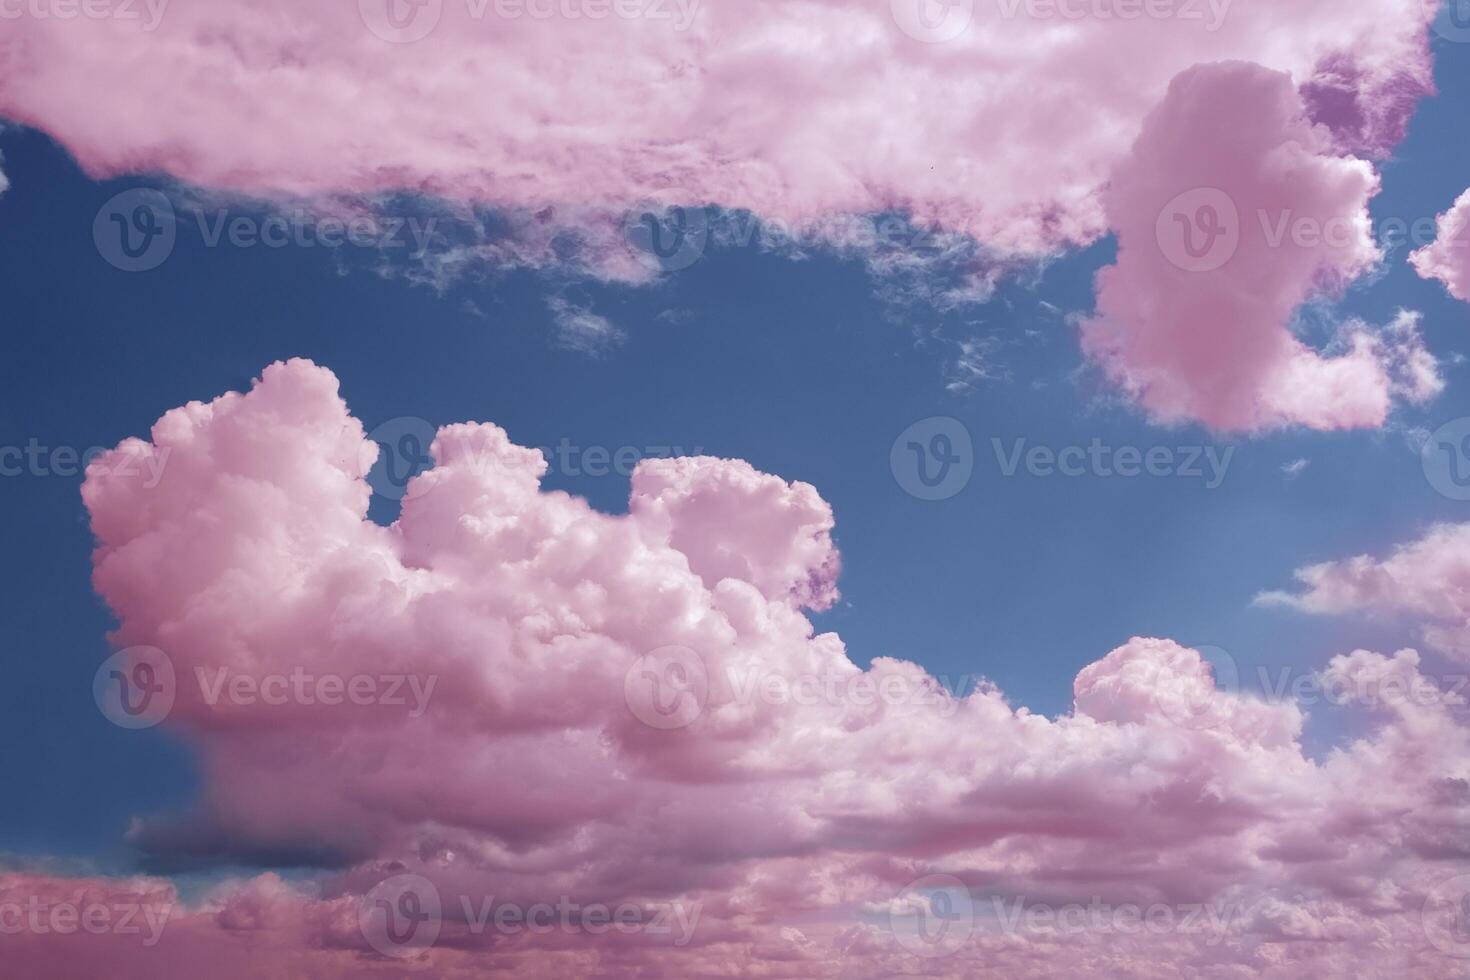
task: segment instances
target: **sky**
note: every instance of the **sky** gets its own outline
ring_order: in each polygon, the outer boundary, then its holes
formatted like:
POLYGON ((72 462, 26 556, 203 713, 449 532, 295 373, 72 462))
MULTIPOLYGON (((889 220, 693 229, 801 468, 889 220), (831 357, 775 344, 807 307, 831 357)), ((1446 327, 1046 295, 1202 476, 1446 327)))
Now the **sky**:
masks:
MULTIPOLYGON (((1432 537, 1469 519, 1466 503, 1429 475, 1420 451, 1428 434, 1470 414, 1465 358, 1470 309, 1442 280, 1425 277, 1408 256, 1470 185, 1470 131, 1463 124, 1470 94, 1470 47, 1451 28, 1434 33, 1425 60, 1435 92, 1403 97, 1402 51, 1365 51, 1345 84, 1361 86, 1357 131, 1311 148, 1331 111, 1319 108, 1317 128, 1263 134, 1290 149, 1255 170, 1246 150, 1210 148, 1255 124, 1213 121, 1191 101, 1221 97, 1230 85, 1272 107, 1297 96, 1301 81, 1218 71, 1175 86, 1156 114, 1164 83, 1194 62, 1212 61, 1181 44, 1182 65, 1139 70, 1130 93, 1095 108, 1099 132, 1117 128, 1126 134, 1115 149, 1078 135, 1077 154, 1047 150, 1022 120, 975 117, 1001 135, 991 207, 983 177, 990 145, 983 135, 962 145, 935 104, 965 100, 961 68, 941 86, 923 91, 910 128, 878 123, 843 134, 828 118, 860 119, 875 97, 854 81, 851 101, 832 95, 779 57, 796 101, 807 98, 821 122, 803 150, 771 107, 742 107, 736 92, 764 98, 752 66, 711 65, 731 91, 709 96, 700 112, 716 135, 691 137, 690 155, 751 153, 752 165, 683 179, 719 229, 755 224, 771 233, 762 245, 710 238, 696 255, 661 266, 621 216, 653 185, 643 173, 669 164, 652 149, 643 165, 611 152, 631 132, 630 145, 649 147, 687 123, 689 108, 666 104, 652 87, 646 124, 634 112, 613 113, 585 158, 555 145, 565 120, 543 119, 548 147, 536 148, 535 123, 521 117, 534 98, 507 81, 505 125, 533 127, 480 175, 431 138, 455 111, 447 94, 416 108, 412 96, 377 104, 401 120, 402 137, 342 132, 330 117, 317 130, 275 116, 290 86, 263 95, 269 107, 236 117, 228 99, 215 95, 183 94, 148 116, 130 99, 91 95, 79 84, 51 95, 43 79, 0 70, 0 269, 4 270, 7 355, 0 365, 0 445, 35 451, 0 479, 0 507, 10 516, 1 565, 11 682, 0 687, 0 736, 9 747, 0 846, 18 875, 70 874, 117 882, 148 874, 179 889, 184 901, 224 917, 236 901, 274 909, 302 900, 292 888, 315 889, 311 902, 356 895, 372 887, 370 870, 396 864, 431 876, 422 828, 451 826, 470 803, 438 799, 400 772, 381 780, 417 802, 401 810, 359 787, 320 802, 296 780, 304 760, 333 758, 322 729, 307 721, 289 782, 271 783, 273 721, 246 715, 220 723, 182 716, 139 732, 119 729, 94 699, 94 676, 114 649, 145 643, 169 649, 178 663, 311 663, 320 643, 344 664, 357 649, 364 664, 399 663, 374 644, 412 651, 457 646, 441 635, 504 601, 518 615, 579 607, 548 585, 489 568, 519 546, 503 540, 483 556, 460 555, 455 531, 435 530, 436 559, 418 559, 459 604, 392 621, 383 611, 350 618, 356 585, 322 587, 331 599, 298 611, 294 595, 272 598, 267 582, 292 582, 302 590, 313 580, 281 557, 281 568, 258 555, 324 549, 386 548, 362 526, 337 528, 339 500, 298 476, 258 478, 294 488, 279 497, 259 486, 235 498, 213 470, 257 476, 306 459, 287 422, 319 375, 283 368, 269 384, 258 381, 269 364, 304 358, 340 382, 340 398, 382 455, 371 470, 353 479, 371 491, 367 522, 390 529, 398 517, 404 485, 384 469, 425 453, 436 429, 459 421, 493 423, 517 446, 552 448, 542 487, 581 497, 592 510, 643 528, 644 512, 630 513, 631 473, 606 462, 626 446, 625 458, 708 455, 780 478, 757 492, 743 470, 718 471, 735 503, 687 507, 669 497, 658 520, 702 522, 667 546, 687 554, 714 604, 733 601, 709 569, 749 549, 747 573, 785 645, 804 632, 785 618, 806 616, 814 634, 837 633, 856 667, 884 671, 885 657, 913 663, 962 700, 974 690, 1024 708, 1066 732, 1082 713, 1085 689, 1079 675, 1111 652, 1143 650, 1133 638, 1167 638, 1214 665, 1214 680, 1252 705, 1265 677, 1306 677, 1356 649, 1386 656, 1415 647, 1420 672, 1447 687, 1469 669, 1462 640, 1434 642, 1427 628, 1464 629, 1464 596, 1443 598, 1438 572, 1464 574, 1462 539, 1432 537), (1200 280, 1158 272, 1136 229, 1154 227, 1136 195, 1163 193, 1162 172, 1188 171, 1196 149, 1235 172, 1267 175, 1268 197, 1279 193, 1301 211, 1361 200, 1376 230, 1400 221, 1420 232, 1378 254, 1311 260, 1264 251, 1231 297, 1191 294, 1200 280), (132 497, 100 475, 85 501, 77 457, 101 455, 129 438, 162 442, 154 423, 171 410, 232 392, 261 391, 257 435, 211 435, 205 423, 175 447, 181 489, 132 497), (1279 383, 1272 354, 1214 374, 1233 355, 1174 338, 1240 329, 1242 337, 1294 337, 1361 373, 1318 383, 1325 359, 1279 383), (1166 475, 1124 476, 1092 466, 1076 477, 1007 462, 1019 449, 1161 452, 1166 475), (905 229, 896 248, 870 249, 850 242, 779 243, 776 232, 815 215, 857 212, 905 229), (167 200, 172 244, 128 269, 117 222, 132 222, 136 204, 167 200), (240 220, 251 235, 273 218, 299 219, 303 238, 278 248, 256 240, 232 243, 219 221, 240 220), (1423 553, 1391 573, 1336 564, 1313 581, 1295 571, 1364 554, 1377 563, 1400 546, 1429 540, 1423 553), (796 513, 838 559, 811 557, 764 531, 796 513), (323 245, 324 217, 376 215, 372 242, 323 245), (1188 319, 1151 330, 1142 297, 1175 297, 1188 319), (239 595, 190 590, 230 564, 242 578, 260 577, 239 595), (1401 134, 1366 108, 1383 90, 1410 104, 1401 134), (874 206, 852 188, 912 186, 911 209, 874 206), (1114 176, 1088 203, 1071 200, 1076 175, 1093 166, 1114 176), (555 176, 495 183, 541 154, 567 165, 555 176), (864 172, 841 173, 814 160, 857 153, 878 161, 864 172), (1435 382, 1399 380, 1417 352, 1427 352, 1435 382), (1058 186, 1053 223, 1023 217, 1058 186), (767 584, 811 574, 801 602, 767 584), (123 548, 142 527, 165 543, 160 549, 123 548), (1278 298, 1290 315, 1283 323, 1260 311, 1259 296, 1278 298), (541 238, 541 200, 554 203, 558 231, 541 238), (360 827, 341 808, 398 814, 360 827), (236 807, 197 826, 167 816, 236 807), (223 879, 241 883, 245 899, 211 891, 223 879), (434 228, 423 254, 415 254, 413 228, 434 228), (187 100, 221 97, 218 115, 187 100), (244 798, 280 799, 280 813, 244 798), (913 227, 939 228, 915 246, 913 227), (214 537, 239 522, 227 548, 214 537), (932 493, 922 477, 948 472, 932 493), (982 216, 956 231, 967 207, 982 216), (194 833, 224 846, 191 847, 194 833)), ((861 855, 913 860, 917 872, 952 874, 980 896, 973 874, 1004 883, 1006 894, 1038 894, 1033 863, 1056 860, 1059 880, 1089 880, 1087 861, 1042 842, 1028 859, 1010 832, 978 858, 980 843, 955 831, 954 848, 908 842, 883 804, 833 788, 793 761, 787 777, 818 796, 790 804, 826 821, 814 842, 781 813, 770 834, 791 833, 716 861, 687 856, 634 876, 624 864, 599 869, 594 882, 543 856, 550 888, 648 901, 677 896, 712 908, 733 894, 764 908, 779 923, 806 923, 810 938, 833 932, 857 965, 848 976, 894 970, 880 941, 853 937, 842 923, 884 932, 889 908, 833 882, 870 872, 861 855), (801 855, 844 897, 817 915, 811 900, 782 899, 755 886, 801 855)), ((1330 705, 1310 705, 1296 736, 1230 757, 1244 775, 1215 775, 1221 782, 1266 780, 1267 752, 1295 745, 1292 765, 1319 766, 1322 779, 1338 785, 1347 745, 1372 736, 1372 721, 1330 705)), ((691 836, 733 832, 709 815, 741 783, 727 774, 686 800, 676 787, 694 779, 673 749, 647 749, 648 761, 619 764, 659 787, 647 797, 672 812, 699 810, 691 836)), ((561 497, 528 503, 517 524, 590 553, 570 563, 612 595, 643 559, 631 554, 618 572, 623 531, 599 543, 571 533, 561 497)), ((46 72, 74 71, 94 58, 103 80, 124 78, 137 46, 28 24, 27 54, 64 54, 46 72)), ((531 877, 521 863, 506 856, 533 841, 487 817, 463 820, 457 848, 479 853, 487 876, 516 867, 518 889, 531 877)), ((1406 842, 1428 868, 1362 915, 1390 917, 1387 905, 1419 911, 1425 888, 1420 878, 1450 878, 1470 850, 1448 816, 1434 861, 1406 842)), ((1109 947, 1108 975, 1141 976, 1141 962, 1184 964, 1184 975, 1224 976, 1170 935, 1155 950, 1109 947)), ((763 927, 720 915, 706 959, 656 958, 657 968, 721 975, 722 944, 764 946, 763 927)), ((446 732, 414 742, 429 770, 490 731, 462 731, 498 701, 454 708, 446 732)), ((1357 934, 1353 888, 1334 891, 1331 874, 1301 877, 1334 908, 1311 906, 1319 928, 1357 934)), ((1289 969, 1299 934, 1258 924, 1245 946, 1255 968, 1289 969)), ((1456 955, 1420 940, 1373 961, 1382 976, 1407 965, 1452 976, 1456 955)), ((987 754, 1001 736, 978 721, 969 729, 934 735, 933 759, 987 754)), ((1273 903, 1296 886, 1254 866, 1233 878, 1226 871, 1209 895, 1269 894, 1273 903)), ((321 976, 368 975, 374 952, 327 930, 326 946, 343 960, 320 964, 321 976)), ((173 47, 136 87, 189 89, 190 59, 173 47)), ((948 817, 905 809, 902 825, 927 840, 944 841, 950 821, 964 821, 959 801, 948 817)), ((580 93, 578 80, 595 69, 556 64, 538 47, 519 66, 533 76, 564 73, 560 84, 580 93)), ((591 802, 566 805, 592 822, 587 827, 639 823, 590 789, 591 802)), ((1436 736, 1443 767, 1434 778, 1465 778, 1461 727, 1436 736)), ((918 758, 872 777, 932 803, 948 791, 909 783, 918 758)), ((244 87, 269 27, 240 25, 244 87)), ((895 720, 865 751, 919 737, 929 723, 895 720)), ((458 970, 476 970, 471 943, 404 962, 431 969, 442 952, 458 970)), ((465 108, 467 147, 502 137, 475 109, 465 108)), ((585 830, 605 857, 642 845, 606 830, 585 830)), ((791 731, 749 748, 751 758, 797 753, 791 731)), ((1099 770, 1131 771, 1123 749, 1087 749, 1099 770)), ((321 911, 291 913, 291 928, 258 911, 256 925, 293 934, 321 911)), ((425 523, 433 508, 477 499, 451 489, 424 496, 425 523)), ((24 947, 39 971, 66 962, 54 946, 24 947)), ((1027 949, 1031 969, 1059 968, 1070 953, 1027 949)), ((1180 802, 1178 820, 1204 831, 1218 817, 1180 802)), ((321 89, 358 82, 332 54, 321 89)), ((1409 840, 1418 804, 1405 804, 1388 837, 1409 840)), ((608 83, 624 95, 649 82, 641 71, 608 83)), ((556 749, 521 747, 552 770, 563 762, 556 749)), ((566 961, 618 975, 622 960, 566 961)), ((956 800, 1005 795, 986 782, 956 800)), ((568 50, 598 43, 575 24, 568 50)), ((1228 764, 1190 742, 1200 767, 1228 764)), ((212 940, 191 919, 187 949, 212 940)), ((805 958, 790 976, 830 975, 805 958)), ((635 604, 648 636, 668 632, 635 604)), ((474 689, 445 666, 446 689, 474 689)), ((1356 854, 1351 831, 1325 832, 1356 854)), ((513 715, 540 681, 525 679, 513 715)), ((691 748, 689 765, 720 766, 691 748)), ((1128 727, 1099 709, 1095 724, 1128 727)), ((1114 874, 1096 857, 1094 881, 1114 874)), ((1408 16, 1383 4, 1384 23, 1408 16)), ((1294 724, 1273 714, 1261 730, 1294 724)), ((559 776, 545 792, 572 792, 559 776)), ((1187 833, 1175 857, 1189 865, 1187 833)), ((11 882, 13 889, 45 891, 44 885, 11 882)), ((814 3, 817 21, 839 15, 814 3)), ((1058 79, 1059 99, 1078 79, 1058 79)), ((1334 934, 1334 950, 1358 941, 1334 934)))

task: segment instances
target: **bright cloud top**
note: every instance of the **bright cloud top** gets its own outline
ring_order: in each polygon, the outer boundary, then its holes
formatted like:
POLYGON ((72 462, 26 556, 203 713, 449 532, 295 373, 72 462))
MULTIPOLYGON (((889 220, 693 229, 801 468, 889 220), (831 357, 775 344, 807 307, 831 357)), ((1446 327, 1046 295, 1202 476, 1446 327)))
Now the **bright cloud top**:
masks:
MULTIPOLYGON (((793 977, 903 974, 924 965, 938 976, 1052 976, 1075 969, 1104 976, 1454 975, 1435 916, 1464 866, 1470 748, 1461 699, 1434 686, 1413 650, 1337 656, 1323 673, 1372 719, 1372 732, 1314 761, 1302 752, 1303 708, 1242 695, 1197 652, 1165 639, 1132 639, 1077 675, 1073 712, 1052 720, 1011 705, 988 683, 952 692, 913 663, 881 658, 861 670, 835 634, 816 634, 805 613, 837 598, 831 510, 812 487, 759 473, 742 462, 703 457, 641 462, 626 516, 601 515, 578 498, 539 488, 545 461, 491 424, 446 425, 432 446, 436 467, 416 477, 391 527, 366 520, 374 452, 328 371, 301 360, 269 366, 252 390, 178 408, 91 466, 83 492, 97 539, 95 585, 121 620, 114 640, 139 664, 161 651, 177 680, 167 721, 199 751, 207 788, 197 811, 140 820, 132 842, 160 856, 215 860, 315 859, 339 869, 308 893, 266 875, 183 910, 160 943, 22 930, 14 955, 121 963, 119 976, 174 976, 204 949, 227 977, 249 947, 257 970, 336 977, 399 969, 359 919, 383 878, 417 873, 446 901, 437 941, 410 962, 439 975, 478 976, 493 966, 526 975, 726 975, 735 970, 793 977), (487 895, 514 904, 564 901, 699 911, 685 943, 668 933, 478 933, 456 898, 487 895), (1219 926, 1127 931, 1111 920, 1057 930, 1010 914, 1024 906, 1215 908, 1219 926), (314 677, 418 677, 422 702, 239 695, 302 672, 314 677), (948 941, 921 930, 938 879, 951 900, 979 905, 948 941), (1374 698, 1387 679, 1434 694, 1411 700, 1374 698), (157 486, 144 487, 147 460, 166 461, 157 486)), ((0 878, 15 896, 64 890, 65 881, 0 878)), ((159 883, 90 883, 95 889, 167 888, 159 883)))
MULTIPOLYGON (((1262 243, 1256 210, 1356 228, 1378 183, 1371 163, 1398 143, 1417 98, 1431 87, 1426 25, 1434 7, 1419 0, 1088 3, 792 0, 788 2, 449 0, 309 4, 265 2, 164 5, 155 18, 15 19, 0 42, 0 113, 53 133, 94 176, 156 170, 197 186, 279 200, 412 192, 497 209, 499 233, 437 250, 427 261, 435 280, 480 259, 513 264, 565 264, 611 279, 645 280, 655 271, 626 235, 621 215, 643 203, 745 210, 789 229, 824 227, 835 216, 901 212, 982 243, 952 289, 917 291, 949 299, 984 297, 998 264, 1120 235, 1120 264, 1100 279, 1099 314, 1084 334, 1086 350, 1155 417, 1247 430, 1293 425, 1329 428, 1381 426, 1395 398, 1420 395, 1392 378, 1397 341, 1350 329, 1330 355, 1306 347, 1288 331, 1294 311, 1308 299, 1337 290, 1380 258, 1371 240, 1332 244, 1262 243), (1185 273, 1160 255, 1159 222, 1178 195, 1214 189, 1236 200, 1239 252, 1228 266, 1185 273)), ((616 339, 593 319, 560 317, 561 344, 601 352, 616 339)), ((877 269, 925 264, 870 250, 877 269)))

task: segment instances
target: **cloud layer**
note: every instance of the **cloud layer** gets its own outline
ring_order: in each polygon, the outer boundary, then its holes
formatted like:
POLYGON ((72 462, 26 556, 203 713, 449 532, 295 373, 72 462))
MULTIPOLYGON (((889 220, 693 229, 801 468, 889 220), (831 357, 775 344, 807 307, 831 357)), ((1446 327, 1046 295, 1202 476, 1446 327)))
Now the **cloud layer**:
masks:
MULTIPOLYGON (((1156 3, 896 0, 859 4, 822 0, 730 4, 649 0, 376 0, 326 5, 264 2, 162 5, 136 17, 17 18, 0 41, 0 113, 54 134, 94 177, 155 171, 203 188, 279 201, 415 193, 444 199, 470 219, 464 239, 440 243, 419 271, 436 283, 475 263, 554 265, 617 280, 644 281, 670 266, 636 247, 622 220, 629 208, 706 205, 796 231, 829 227, 834 217, 900 212, 979 242, 984 250, 953 270, 959 284, 906 290, 944 304, 983 298, 1007 264, 1120 234, 1120 265, 1101 276, 1098 315, 1085 330, 1085 349, 1154 416, 1233 429, 1381 426, 1397 394, 1382 339, 1351 329, 1327 355, 1291 336, 1292 315, 1307 299, 1332 294, 1379 259, 1372 241, 1264 246, 1254 213, 1357 227, 1378 184, 1371 162, 1399 142, 1416 101, 1432 85, 1425 29, 1434 7, 1419 0, 1252 0, 1156 3), (1226 267, 1181 271, 1160 254, 1159 219, 1177 195, 1214 189, 1236 201, 1239 251, 1226 267)), ((606 349, 610 334, 593 314, 559 314, 561 344, 582 350, 606 349)), ((842 253, 861 252, 876 272, 937 266, 921 257, 837 240, 842 253)))
MULTIPOLYGON (((804 612, 835 601, 838 563, 831 510, 812 487, 761 474, 740 461, 700 458, 644 461, 634 473, 628 514, 600 515, 580 499, 538 487, 546 462, 491 424, 446 425, 433 444, 435 468, 414 478, 393 526, 367 521, 368 474, 377 450, 344 405, 331 372, 301 360, 270 365, 252 390, 178 408, 91 466, 83 492, 97 539, 94 584, 120 618, 115 643, 174 672, 167 725, 198 751, 207 786, 196 811, 141 818, 131 840, 160 861, 314 860, 335 869, 304 889, 265 875, 178 910, 162 940, 24 929, 8 943, 24 963, 119 960, 118 975, 172 976, 203 951, 225 977, 247 950, 277 975, 352 976, 405 969, 370 921, 382 879, 420 874, 444 904, 436 942, 405 963, 432 975, 691 976, 889 976, 925 967, 937 976, 1146 976, 1455 975, 1436 917, 1464 862, 1468 744, 1461 698, 1431 682, 1414 650, 1335 657, 1318 680, 1348 691, 1370 732, 1315 760, 1302 750, 1303 706, 1240 694, 1231 664, 1163 639, 1135 638, 1078 673, 1073 711, 1053 720, 1012 705, 992 686, 934 678, 912 663, 880 658, 860 669, 835 634, 816 634, 804 612), (583 920, 542 935, 476 929, 472 911, 486 895, 498 903, 633 906, 644 927, 594 935, 583 920), (653 914, 671 907, 697 920, 686 933, 653 930, 653 914), (292 675, 319 681, 279 700, 250 695, 292 675), (417 679, 418 704, 377 696, 398 676, 417 679), (1409 700, 1377 697, 1389 679, 1433 694, 1409 700), (1172 924, 1143 930, 1124 908, 1154 908, 1172 924), (161 481, 145 489, 146 461, 168 454, 161 481), (1057 924, 1058 910, 1080 905, 1095 910, 1057 924), (332 701, 319 679, 341 678, 332 701), (365 677, 364 698, 342 697, 365 677)), ((76 888, 166 889, 166 884, 20 878, 0 879, 15 898, 76 888)), ((165 677, 122 664, 118 673, 151 688, 165 677)))

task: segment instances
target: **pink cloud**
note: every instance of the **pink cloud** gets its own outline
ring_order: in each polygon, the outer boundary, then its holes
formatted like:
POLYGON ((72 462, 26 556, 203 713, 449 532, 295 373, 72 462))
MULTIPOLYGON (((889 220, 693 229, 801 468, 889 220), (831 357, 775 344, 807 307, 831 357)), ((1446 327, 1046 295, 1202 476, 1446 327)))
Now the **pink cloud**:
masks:
POLYGON ((1364 613, 1404 615, 1425 623, 1422 634, 1427 645, 1459 661, 1470 663, 1470 524, 1437 524, 1416 540, 1399 545, 1385 559, 1364 555, 1303 567, 1294 573, 1301 586, 1299 593, 1271 592, 1263 594, 1258 601, 1283 605, 1318 614, 1364 613))
MULTIPOLYGON (((886 291, 944 304, 973 302, 1013 263, 1120 234, 1120 264, 1100 279, 1099 317, 1085 329, 1084 344, 1112 378, 1161 420, 1200 420, 1219 429, 1382 425, 1395 394, 1379 339, 1360 330, 1329 357, 1292 338, 1292 314, 1307 300, 1351 281, 1379 257, 1371 242, 1265 249, 1248 210, 1290 208, 1299 218, 1357 221, 1378 186, 1370 158, 1385 156, 1401 137, 1418 98, 1432 86, 1422 0, 1237 0, 1234 4, 361 1, 359 4, 175 3, 143 22, 121 18, 19 19, 0 40, 0 113, 52 133, 93 176, 156 171, 206 190, 340 209, 341 199, 405 191, 449 201, 450 210, 468 218, 466 241, 440 243, 410 274, 438 283, 480 263, 569 266, 585 275, 644 282, 661 271, 631 242, 622 218, 629 208, 706 205, 754 213, 766 225, 805 243, 805 230, 846 226, 835 218, 898 211, 984 249, 958 261, 816 232, 816 244, 860 255, 879 279, 943 267, 959 284, 886 283, 886 291), (1187 276, 1160 259, 1153 220, 1170 197, 1199 186, 1216 187, 1238 199, 1246 236, 1226 269, 1187 276), (497 209, 493 234, 464 205, 497 209)), ((593 311, 559 314, 561 343, 600 351, 619 335, 593 311)))
MULTIPOLYGON (((174 673, 173 708, 164 723, 198 752, 206 788, 195 811, 140 819, 131 840, 159 856, 224 860, 313 853, 336 868, 299 887, 265 875, 178 910, 161 942, 144 950, 132 935, 8 935, 21 964, 127 963, 116 975, 182 976, 189 958, 272 976, 440 975, 861 976, 1050 976, 1083 970, 1099 976, 1451 976, 1459 966, 1421 916, 1467 863, 1456 833, 1466 816, 1470 735, 1454 696, 1394 704, 1356 695, 1369 732, 1317 760, 1302 749, 1303 708, 1244 695, 1197 652, 1165 639, 1133 638, 1077 675, 1072 712, 1051 719, 1012 705, 990 684, 953 694, 916 664, 881 657, 862 670, 835 634, 817 634, 805 613, 836 598, 832 511, 814 489, 712 457, 643 462, 633 476, 629 512, 614 517, 539 484, 546 462, 491 424, 446 425, 432 445, 436 467, 415 478, 391 527, 366 520, 373 447, 325 369, 300 360, 270 365, 251 390, 181 407, 91 466, 82 491, 97 539, 94 584, 118 616, 117 645, 163 650, 174 673), (410 960, 388 960, 363 919, 384 879, 419 874, 443 901, 435 942, 410 960), (537 903, 630 906, 647 928, 594 935, 581 919, 541 935, 474 927, 484 897, 526 908, 537 903), (220 675, 261 684, 268 677, 416 678, 420 702, 289 697, 278 703, 209 688, 220 675), (934 874, 957 882, 963 910, 950 940, 914 932, 914 915, 938 900, 910 886, 934 874), (1157 908, 1177 925, 1148 931, 1120 924, 1121 907, 1157 908), (694 921, 686 934, 652 930, 653 913, 674 907, 694 921), (168 453, 161 479, 148 488, 139 462, 168 453), (1059 928, 1044 917, 1078 905, 1095 910, 1059 928), (1198 925, 1202 905, 1217 911, 1217 927, 1198 925)), ((1326 669, 1358 692, 1388 675, 1419 679, 1418 654, 1354 652, 1326 669)), ((19 879, 17 896, 72 887, 19 879)))
POLYGON ((1396 393, 1420 402, 1440 390, 1434 360, 1422 346, 1414 316, 1403 316, 1384 332, 1353 324, 1342 331, 1335 354, 1312 350, 1290 331, 1291 318, 1308 300, 1338 290, 1382 259, 1369 227, 1368 203, 1379 183, 1369 162, 1337 153, 1327 131, 1313 123, 1289 77, 1252 64, 1203 65, 1177 77, 1160 107, 1148 117, 1130 157, 1116 169, 1103 201, 1119 239, 1118 262, 1098 274, 1097 314, 1083 325, 1083 347, 1121 386, 1164 423, 1195 419, 1219 429, 1253 430, 1295 425, 1326 429, 1383 425, 1396 393))
POLYGON ((1453 296, 1470 303, 1470 190, 1466 190, 1449 210, 1437 218, 1437 241, 1412 253, 1409 260, 1421 277, 1441 281, 1453 296))

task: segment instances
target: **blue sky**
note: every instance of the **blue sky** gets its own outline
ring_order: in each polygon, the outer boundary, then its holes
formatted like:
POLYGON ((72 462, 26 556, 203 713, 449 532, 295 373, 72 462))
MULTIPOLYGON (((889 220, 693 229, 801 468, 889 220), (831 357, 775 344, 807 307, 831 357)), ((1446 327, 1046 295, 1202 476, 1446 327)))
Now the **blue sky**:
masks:
MULTIPOLYGON (((7 307, 0 445, 90 448, 141 434, 167 408, 244 387, 270 360, 305 355, 335 371, 351 409, 370 428, 394 418, 495 421, 523 445, 675 447, 746 459, 760 469, 814 484, 834 508, 844 564, 841 604, 816 618, 819 629, 839 631, 858 663, 880 655, 914 659, 947 680, 984 674, 1020 703, 1051 715, 1068 710, 1075 671, 1137 633, 1228 649, 1248 675, 1259 665, 1309 667, 1359 645, 1387 651, 1414 642, 1410 623, 1325 619, 1251 605, 1256 592, 1288 586, 1292 568, 1350 553, 1380 552, 1438 520, 1464 520, 1466 504, 1441 497, 1425 480, 1409 433, 1470 412, 1462 352, 1470 311, 1406 267, 1401 247, 1380 276, 1358 284, 1331 313, 1384 323, 1401 307, 1421 311, 1427 344, 1444 364, 1447 391, 1423 410, 1402 407, 1386 431, 1342 434, 1293 432, 1231 441, 1198 428, 1161 429, 1117 401, 1082 363, 1069 314, 1090 308, 1092 274, 1112 256, 1109 241, 1050 263, 1036 281, 1004 283, 990 302, 952 311, 880 303, 863 265, 819 252, 799 261, 749 248, 716 249, 650 287, 611 286, 533 272, 461 279, 442 292, 376 271, 376 256, 363 249, 209 247, 187 226, 166 262, 149 272, 125 273, 105 263, 92 242, 93 219, 106 200, 126 188, 160 186, 147 178, 93 183, 43 134, 11 128, 0 134, 10 191, 0 198, 0 257, 7 307), (991 440, 1032 445, 1234 448, 1222 485, 1208 490, 1200 479, 1003 476, 991 440), (959 418, 974 439, 973 477, 947 500, 922 501, 904 492, 890 469, 890 446, 907 426, 934 415, 959 418), (557 346, 552 314, 557 301, 593 311, 627 335, 598 357, 557 346), (944 384, 957 339, 982 339, 996 376, 960 392, 944 384), (1311 462, 1292 478, 1281 467, 1300 458, 1311 462)), ((28 474, 0 478, 10 531, 1 567, 11 673, 0 707, 0 736, 9 747, 7 807, 0 808, 0 847, 129 863, 119 839, 130 818, 190 800, 197 782, 188 750, 162 732, 120 733, 95 710, 91 675, 106 654, 110 616, 90 588, 90 538, 75 476, 28 474)), ((1470 45, 1437 42, 1438 96, 1425 101, 1385 175, 1374 218, 1422 219, 1442 212, 1470 183, 1470 134, 1462 124, 1470 91, 1470 45)), ((608 512, 626 507, 626 477, 553 474, 547 483, 583 495, 608 512)), ((390 521, 394 503, 377 499, 372 515, 390 521)))

